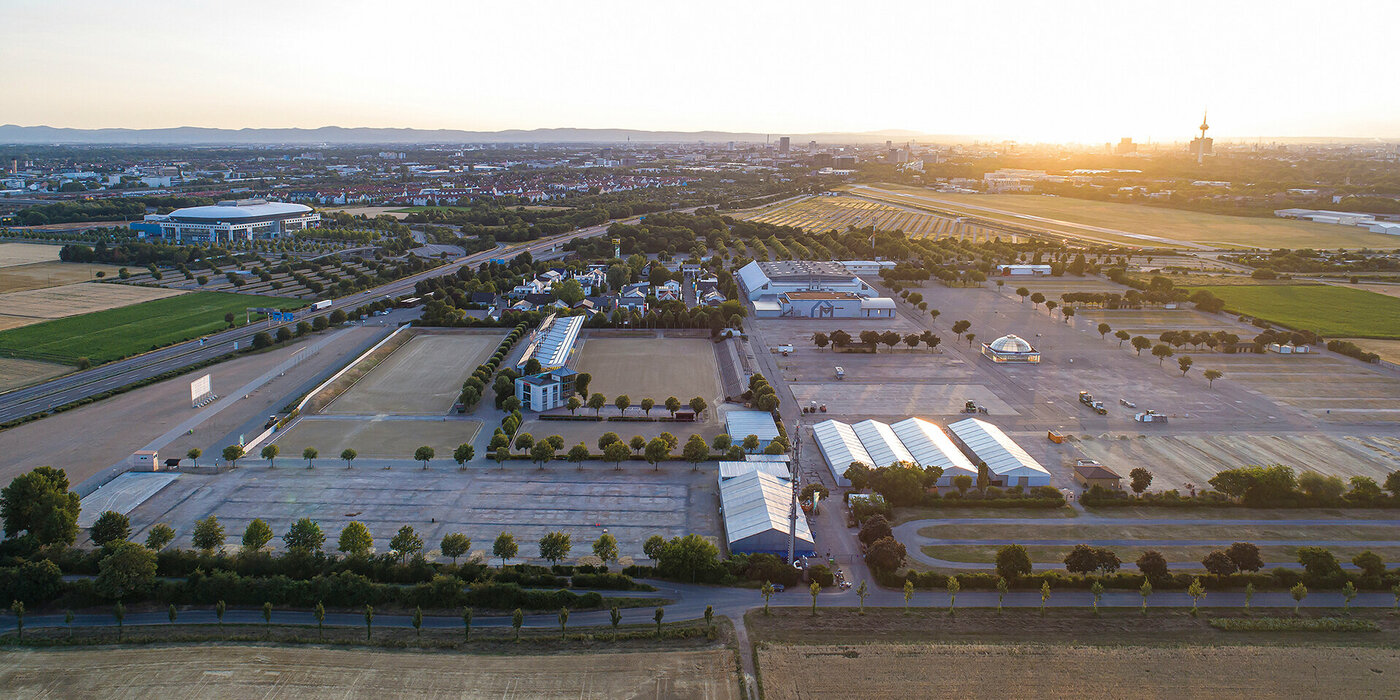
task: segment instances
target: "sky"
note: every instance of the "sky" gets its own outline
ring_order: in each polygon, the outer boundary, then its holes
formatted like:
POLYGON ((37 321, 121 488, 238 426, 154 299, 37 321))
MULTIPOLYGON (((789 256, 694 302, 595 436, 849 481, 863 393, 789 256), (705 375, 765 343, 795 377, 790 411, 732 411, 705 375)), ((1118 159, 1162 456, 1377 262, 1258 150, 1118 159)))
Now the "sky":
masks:
POLYGON ((1384 32, 1400 23, 1400 2, 1135 2, 1063 1, 749 2, 378 0, 245 0, 218 3, 201 0, 0 0, 0 123, 88 128, 201 126, 226 128, 356 126, 489 130, 562 127, 737 131, 778 134, 899 129, 931 134, 1008 138, 1026 142, 1179 141, 1189 139, 1208 107, 1213 137, 1400 137, 1400 90, 1391 89, 1394 54, 1384 32))

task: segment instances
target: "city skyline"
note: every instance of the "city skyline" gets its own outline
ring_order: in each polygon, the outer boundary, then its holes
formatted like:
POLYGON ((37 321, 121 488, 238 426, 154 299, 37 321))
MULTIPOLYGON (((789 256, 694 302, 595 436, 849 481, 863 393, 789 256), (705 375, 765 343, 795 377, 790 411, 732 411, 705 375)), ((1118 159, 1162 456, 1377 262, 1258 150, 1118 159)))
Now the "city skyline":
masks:
POLYGON ((0 123, 79 128, 315 128, 324 126, 472 130, 585 128, 797 134, 899 130, 994 139, 1099 144, 1128 136, 1139 142, 1186 142, 1204 106, 1214 115, 1211 136, 1223 142, 1255 138, 1386 138, 1400 136, 1389 115, 1400 113, 1400 96, 1369 89, 1369 66, 1384 65, 1383 45, 1348 39, 1348 27, 1400 18, 1400 9, 1341 2, 1319 17, 1297 3, 1183 4, 1152 12, 1091 1, 1050 9, 1037 5, 991 8, 878 5, 856 15, 831 4, 767 6, 757 14, 735 3, 706 6, 713 11, 623 3, 583 8, 551 3, 501 8, 419 2, 384 11, 369 3, 280 5, 254 2, 235 14, 211 14, 206 4, 17 3, 0 10, 0 59, 13 68, 0 77, 0 90, 14 98, 0 116, 0 123), (1346 100, 1315 99, 1298 87, 1307 85, 1348 96, 1346 100))

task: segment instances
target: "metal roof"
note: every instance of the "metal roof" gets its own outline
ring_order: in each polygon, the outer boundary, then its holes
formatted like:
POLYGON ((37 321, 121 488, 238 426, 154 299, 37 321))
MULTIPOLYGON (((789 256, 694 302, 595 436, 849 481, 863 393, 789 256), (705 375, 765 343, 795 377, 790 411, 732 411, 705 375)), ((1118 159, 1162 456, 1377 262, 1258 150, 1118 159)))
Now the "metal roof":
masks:
MULTIPOLYGON (((752 471, 721 482, 719 487, 727 540, 731 544, 743 539, 771 531, 776 531, 786 536, 790 533, 789 522, 792 494, 791 482, 763 472, 752 471)), ((797 539, 810 545, 814 542, 807 519, 800 513, 797 519, 797 539)))
POLYGON ((850 484, 843 475, 852 462, 858 462, 871 466, 877 466, 849 424, 835 420, 827 420, 813 426, 813 435, 819 449, 826 460, 838 484, 845 486, 850 484))
POLYGON ((790 481, 792 477, 787 465, 782 462, 752 461, 720 461, 718 465, 719 481, 725 481, 755 471, 763 472, 784 480, 790 481))
POLYGON ((875 467, 889 466, 899 462, 915 463, 915 458, 904 446, 889 425, 875 420, 865 420, 852 425, 851 428, 873 461, 870 466, 875 467))
POLYGON ((958 448, 939 426, 919 418, 909 418, 891 425, 891 429, 913 456, 915 463, 922 467, 937 466, 943 469, 945 474, 956 471, 975 476, 976 468, 958 448))
POLYGON ((231 221, 273 216, 300 216, 313 212, 310 207, 298 204, 275 202, 260 202, 261 203, 225 204, 182 208, 171 211, 168 215, 172 219, 188 221, 192 220, 231 221))
POLYGON ((518 362, 516 367, 522 367, 531 359, 538 359, 543 368, 554 368, 563 366, 567 360, 586 317, 582 315, 559 318, 552 315, 543 322, 518 362))
POLYGON ((978 419, 970 418, 947 425, 948 429, 981 461, 986 462, 991 472, 1002 477, 1039 476, 1049 477, 1049 472, 1015 442, 996 426, 978 419))
POLYGON ((760 441, 770 442, 779 436, 778 429, 771 413, 766 411, 756 410, 729 410, 725 416, 727 434, 738 441, 749 435, 756 435, 760 441))

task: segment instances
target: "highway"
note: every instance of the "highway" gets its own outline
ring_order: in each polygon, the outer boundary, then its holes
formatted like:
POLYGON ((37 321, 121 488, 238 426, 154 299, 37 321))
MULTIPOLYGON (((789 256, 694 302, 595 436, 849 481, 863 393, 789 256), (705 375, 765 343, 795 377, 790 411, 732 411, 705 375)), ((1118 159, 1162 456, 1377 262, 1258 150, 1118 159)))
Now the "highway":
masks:
MULTIPOLYGON (((248 348, 255 334, 282 325, 259 322, 213 334, 64 376, 39 384, 0 394, 0 423, 38 414, 68 403, 234 352, 235 347, 248 348)), ((315 311, 305 310, 297 313, 297 321, 307 320, 339 310, 348 311, 386 296, 400 296, 411 292, 419 281, 453 273, 464 265, 478 265, 494 258, 511 258, 528 251, 534 256, 549 258, 555 247, 574 239, 602 235, 613 222, 529 242, 503 245, 370 289, 335 299, 330 307, 315 311)))

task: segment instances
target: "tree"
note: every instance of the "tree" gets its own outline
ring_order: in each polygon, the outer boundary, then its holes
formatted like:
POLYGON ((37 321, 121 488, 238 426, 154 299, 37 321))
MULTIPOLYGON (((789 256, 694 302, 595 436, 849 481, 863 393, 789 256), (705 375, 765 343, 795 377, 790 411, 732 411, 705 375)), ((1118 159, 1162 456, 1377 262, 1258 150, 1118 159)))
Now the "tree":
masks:
POLYGON ((504 462, 510 458, 511 454, 508 447, 504 446, 497 448, 492 458, 503 468, 504 462))
POLYGON ((1335 577, 1343 574, 1340 564, 1332 553, 1324 547, 1308 546, 1298 548, 1297 552, 1298 560, 1304 567, 1306 574, 1312 577, 1319 578, 1335 577))
POLYGON ((80 497, 70 492, 65 470, 44 466, 18 476, 0 491, 0 517, 3 521, 5 531, 11 538, 25 531, 40 545, 71 545, 76 539, 80 497))
POLYGON ((695 412, 697 416, 703 414, 708 407, 708 404, 704 398, 698 396, 691 398, 687 405, 695 412))
POLYGON ((130 595, 141 593, 149 589, 155 581, 156 569, 156 558, 154 552, 136 543, 122 541, 109 546, 108 553, 99 562, 98 575, 94 583, 95 590, 101 595, 110 599, 121 600, 130 595))
POLYGON ((414 459, 421 462, 425 471, 428 467, 428 463, 435 457, 435 451, 432 447, 426 446, 419 446, 414 453, 414 459))
POLYGON ((613 629, 613 641, 616 642, 618 635, 618 630, 622 617, 618 606, 614 605, 609 609, 610 618, 610 622, 613 629))
POLYGON ((1301 582, 1299 582, 1290 589, 1290 593, 1295 601, 1295 607, 1294 612, 1296 616, 1299 612, 1299 608, 1302 601, 1308 596, 1308 588, 1301 582))
POLYGON ((698 470, 698 463, 708 458, 710 452, 709 447, 704 438, 697 434, 691 436, 683 448, 682 455, 684 459, 692 464, 692 471, 698 470))
POLYGON ((571 415, 575 415, 577 410, 584 405, 577 396, 570 396, 567 400, 565 404, 571 415))
POLYGON ((1383 575, 1385 571, 1385 567, 1384 562, 1380 556, 1369 550, 1366 550, 1353 557, 1352 563, 1363 571, 1363 576, 1377 578, 1383 575))
POLYGON ((502 559, 502 567, 505 565, 506 561, 516 556, 518 552, 518 546, 512 534, 507 532, 503 532, 498 536, 493 545, 493 556, 502 559))
POLYGON ((814 617, 817 613, 816 611, 818 596, 822 587, 817 581, 813 580, 810 584, 809 589, 812 600, 811 613, 814 617))
POLYGON ((664 617, 664 608, 659 606, 655 609, 654 620, 656 624, 657 633, 657 639, 661 638, 662 625, 662 621, 664 617))
POLYGON ((466 463, 474 457, 474 447, 468 443, 462 443, 453 451, 453 459, 459 464, 459 468, 464 469, 466 463))
POLYGON ((1067 571, 1073 574, 1086 574, 1098 570, 1100 559, 1098 549, 1085 544, 1078 544, 1065 556, 1063 561, 1067 571))
POLYGON ((606 398, 600 393, 595 393, 588 397, 587 406, 591 409, 595 410, 595 415, 600 416, 601 410, 607 403, 606 398))
POLYGON ((574 463, 580 468, 583 461, 589 460, 590 453, 586 445, 582 441, 580 443, 572 447, 569 451, 566 456, 567 461, 574 463))
POLYGON ((625 415, 626 410, 631 404, 631 400, 629 396, 625 394, 619 396, 615 399, 614 404, 619 410, 619 411, 625 415))
POLYGON ((1110 325, 1106 323, 1099 323, 1096 330, 1101 334, 1101 340, 1106 338, 1106 336, 1112 329, 1110 325))
POLYGON ((222 629, 223 621, 226 611, 226 606, 225 601, 221 600, 216 601, 215 609, 216 617, 221 631, 222 629))
POLYGON ((640 454, 645 448, 647 444, 647 440, 638 434, 630 439, 628 444, 631 451, 640 454))
POLYGON ((1224 550, 1217 549, 1209 553, 1203 558, 1201 563, 1208 573, 1212 574, 1218 577, 1228 576, 1235 573, 1239 569, 1224 550))
POLYGON ((1159 358, 1159 365, 1160 367, 1165 359, 1173 356, 1174 351, 1170 345, 1163 343, 1159 343, 1152 348, 1152 355, 1159 358))
POLYGON ((114 618, 117 620, 119 629, 118 636, 118 640, 121 641, 124 631, 124 620, 126 613, 126 609, 122 601, 118 600, 113 607, 114 618))
POLYGON ((459 557, 469 552, 471 545, 471 539, 461 533, 449 533, 443 537, 440 543, 440 549, 443 555, 451 557, 455 566, 459 557))
POLYGON ((339 536, 337 546, 338 551, 348 554, 353 557, 361 557, 368 554, 373 544, 373 538, 367 527, 358 521, 350 521, 342 530, 339 536))
POLYGON ((645 449, 645 458, 648 463, 652 464, 655 470, 659 470, 659 462, 664 460, 669 456, 671 449, 671 445, 665 440, 660 437, 657 437, 648 442, 645 449))
POLYGON ((314 616, 317 621, 318 627, 318 640, 323 639, 323 626, 326 613, 325 608, 322 602, 318 601, 313 611, 314 616))
POLYGON ((1041 292, 1036 292, 1030 295, 1030 299, 1033 303, 1034 306, 1038 308, 1040 304, 1045 302, 1045 297, 1041 292))
POLYGON ((541 558, 545 559, 553 565, 567 558, 572 548, 570 535, 562 532, 556 531, 547 533, 541 537, 538 543, 541 558))
POLYGON ((971 326, 970 321, 964 320, 959 320, 953 324, 952 329, 955 334, 961 339, 963 333, 967 331, 971 326))
POLYGON ((1258 547, 1252 543, 1236 542, 1224 551, 1237 569, 1242 572, 1256 572, 1263 568, 1264 564, 1258 547))
POLYGON ((301 518, 295 522, 283 537, 284 544, 289 552, 304 554, 312 554, 320 552, 324 542, 325 536, 318 524, 308 518, 301 518))
POLYGON ((1029 575, 1033 568, 1026 549, 1020 544, 1009 544, 1001 547, 998 551, 996 557, 996 567, 998 575, 1009 580, 1015 580, 1020 576, 1029 575))
POLYGON ((693 583, 697 580, 700 572, 709 569, 717 564, 718 549, 714 544, 699 535, 688 534, 682 537, 673 538, 664 544, 657 555, 657 569, 664 575, 689 578, 693 583))
POLYGON ((770 615, 769 604, 771 597, 775 594, 776 590, 770 581, 764 581, 761 587, 760 591, 764 601, 764 616, 770 615))
POLYGON ((1147 349, 1152 346, 1152 342, 1144 336, 1134 336, 1131 341, 1131 346, 1135 349, 1137 356, 1140 356, 1142 350, 1147 349))
POLYGON ((1104 591, 1104 587, 1101 581, 1095 578, 1090 588, 1093 599, 1093 612, 1095 616, 1099 616, 1099 605, 1104 591))
POLYGON ((1139 591, 1142 600, 1141 607, 1141 614, 1146 615, 1147 603, 1148 599, 1153 592, 1153 588, 1149 580, 1145 577, 1139 591))
POLYGON ((101 514, 90 529, 90 537, 94 544, 100 547, 113 542, 124 541, 129 538, 131 529, 127 516, 117 512, 108 510, 101 514))
POLYGON ((955 488, 957 488, 960 494, 965 494, 974 484, 974 478, 965 474, 960 474, 953 477, 952 481, 955 488))
POLYGON ((643 551, 646 557, 657 563, 666 544, 666 540, 659 535, 652 535, 643 543, 643 551))
POLYGON ((272 540, 274 533, 264 520, 256 517, 246 528, 242 538, 242 544, 245 553, 254 553, 260 551, 272 540))
POLYGON ((1051 591, 1048 579, 1047 581, 1043 581, 1040 590, 1041 599, 1040 612, 1041 616, 1044 616, 1045 612, 1045 607, 1051 595, 1051 591))
POLYGON ((1119 347, 1121 348, 1123 343, 1131 338, 1131 334, 1124 330, 1119 330, 1114 332, 1114 336, 1119 340, 1119 347))
POLYGON ((236 468, 236 462, 244 456, 244 449, 238 445, 228 445, 222 449, 221 457, 232 466, 236 468))
POLYGON ((1147 580, 1162 580, 1169 574, 1169 568, 1167 562, 1161 553, 1154 550, 1147 550, 1134 562, 1147 580))
POLYGON ((628 457, 630 453, 627 445, 619 441, 615 441, 607 445, 604 449, 604 460, 615 462, 615 469, 620 469, 620 462, 624 459, 628 457))
POLYGON ((893 572, 903 563, 907 553, 904 545, 891 537, 886 537, 872 543, 867 549, 865 559, 867 566, 876 571, 893 572))
POLYGON ((412 526, 403 525, 391 539, 390 547, 398 556, 402 563, 411 557, 415 557, 423 550, 424 542, 412 526))
POLYGON ((174 540, 175 531, 168 524, 162 523, 156 523, 150 530, 144 546, 153 551, 160 551, 174 540))
POLYGON ((1136 494, 1140 495, 1152 484, 1153 476, 1147 469, 1140 467, 1134 467, 1129 473, 1131 490, 1136 494))
POLYGON ((909 606, 914 594, 914 586, 912 580, 906 579, 903 586, 902 591, 905 604, 904 613, 907 617, 909 613, 909 606))
POLYGON ((462 618, 464 626, 464 642, 470 642, 470 630, 473 617, 473 610, 468 606, 463 606, 462 611, 462 618))
POLYGON ((340 458, 345 461, 348 469, 352 468, 353 461, 357 458, 358 454, 356 450, 347 447, 340 455, 340 458))
POLYGON ((1015 290, 1016 294, 1021 297, 1021 303, 1023 303, 1030 294, 1030 290, 1024 287, 1020 287, 1015 290))
POLYGON ((263 447, 260 454, 263 459, 267 460, 270 468, 275 468, 275 459, 280 452, 280 448, 275 444, 268 444, 263 447))
POLYGON ((185 455, 192 461, 193 466, 197 467, 197 461, 200 456, 202 456, 202 450, 198 448, 190 448, 185 455))
POLYGON ((367 640, 371 639, 372 629, 372 623, 374 616, 374 610, 372 606, 367 604, 364 608, 364 616, 367 632, 367 640))
POLYGON ((320 455, 317 449, 313 447, 308 447, 303 450, 302 457, 307 460, 307 468, 310 469, 314 468, 314 460, 320 455))
POLYGON ((892 529, 886 518, 879 514, 868 517, 862 525, 857 538, 863 543, 868 545, 887 537, 893 537, 892 529))
POLYGON ((552 441, 548 440, 541 440, 532 447, 530 453, 532 461, 538 464, 540 469, 543 469, 547 463, 555 457, 556 451, 555 447, 552 441))
POLYGON ((1009 585, 1006 578, 998 575, 996 582, 996 589, 998 593, 998 600, 997 613, 1000 615, 1002 611, 1004 599, 1005 596, 1009 590, 1009 585))
POLYGON ((1347 580, 1342 587, 1342 595, 1344 599, 1344 614, 1349 614, 1349 610, 1351 602, 1357 595, 1357 588, 1351 580, 1347 580))
POLYGON ((604 532, 592 545, 592 553, 602 561, 605 566, 611 561, 617 561, 619 554, 616 538, 609 533, 604 532))
POLYGON ((528 451, 534 446, 535 442, 533 436, 529 433, 520 433, 516 435, 514 443, 515 448, 524 451, 528 451))
POLYGON ((592 378, 590 373, 578 373, 575 377, 575 390, 579 396, 589 396, 589 386, 592 378))
POLYGON ((1389 472, 1384 482, 1384 488, 1391 493, 1394 498, 1400 498, 1400 470, 1389 472))
POLYGON ((961 586, 959 581, 956 575, 951 575, 947 577, 946 588, 949 595, 949 615, 954 615, 956 596, 960 590, 961 586))
POLYGON ((215 516, 211 515, 204 519, 196 521, 192 535, 192 542, 195 548, 207 554, 212 553, 216 548, 220 548, 224 544, 225 536, 224 529, 215 516))

